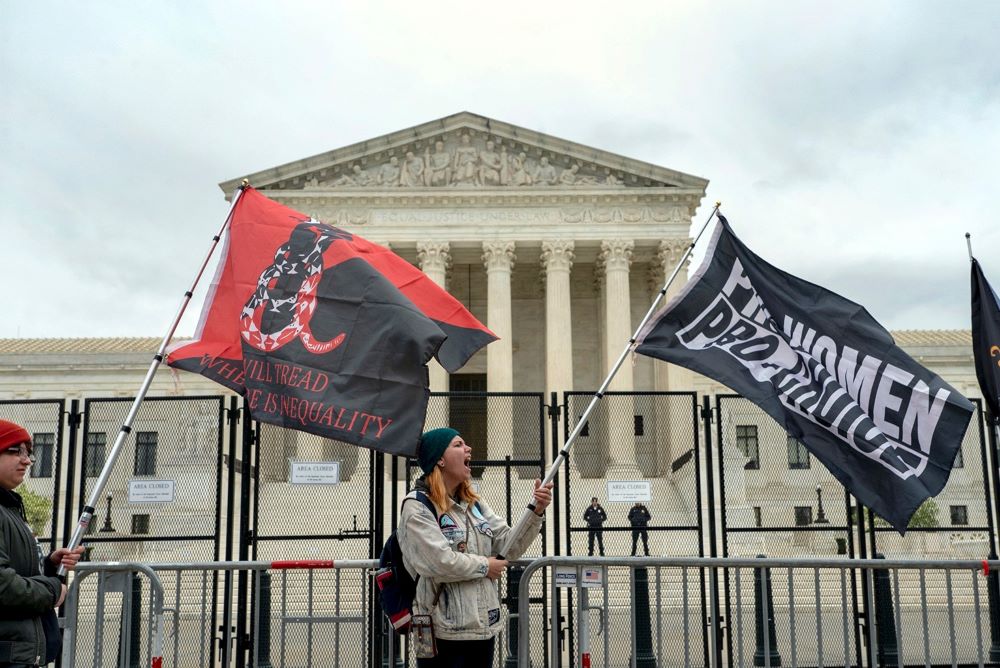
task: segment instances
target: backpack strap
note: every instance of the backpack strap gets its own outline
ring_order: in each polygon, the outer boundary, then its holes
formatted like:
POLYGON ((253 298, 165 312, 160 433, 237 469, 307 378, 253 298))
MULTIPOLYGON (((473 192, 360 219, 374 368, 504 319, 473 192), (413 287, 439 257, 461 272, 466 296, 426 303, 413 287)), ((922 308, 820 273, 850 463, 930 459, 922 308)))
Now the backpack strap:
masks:
POLYGON ((435 520, 439 520, 440 518, 436 508, 430 497, 421 491, 417 490, 414 497, 412 497, 422 502, 424 506, 428 509, 435 518, 435 520))
MULTIPOLYGON (((401 507, 407 500, 418 500, 429 510, 434 517, 436 522, 440 519, 433 501, 422 491, 416 490, 413 497, 408 496, 402 501, 401 507)), ((443 587, 438 587, 431 606, 432 611, 437 604, 443 591, 443 587)), ((420 577, 418 574, 414 581, 415 583, 419 581, 420 577)))

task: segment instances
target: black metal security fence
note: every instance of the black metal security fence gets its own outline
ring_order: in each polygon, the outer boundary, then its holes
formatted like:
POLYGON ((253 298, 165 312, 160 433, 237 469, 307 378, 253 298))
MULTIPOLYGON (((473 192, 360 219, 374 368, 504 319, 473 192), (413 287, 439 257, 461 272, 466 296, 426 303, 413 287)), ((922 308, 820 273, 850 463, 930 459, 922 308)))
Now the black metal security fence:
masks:
MULTIPOLYGON (((996 555, 997 449, 979 418, 973 421, 946 489, 920 512, 904 539, 865 513, 825 469, 757 407, 737 396, 700 397, 693 393, 609 392, 604 396, 557 477, 556 493, 543 536, 525 557, 586 554, 592 533, 582 514, 596 496, 609 515, 599 543, 609 557, 649 553, 655 557, 713 556, 772 559, 810 555, 848 560, 876 556, 941 559, 987 559, 996 555), (646 527, 633 527, 627 516, 638 501, 651 516, 646 527)), ((411 462, 248 420, 236 397, 159 397, 144 402, 84 542, 93 560, 137 559, 151 564, 189 560, 375 558, 388 532, 395 528, 400 498, 410 488, 415 470, 411 462)), ((455 425, 474 447, 474 483, 486 502, 513 523, 530 495, 532 481, 546 469, 590 400, 591 394, 451 392, 431 396, 426 426, 455 425)), ((37 462, 26 485, 42 509, 52 506, 37 532, 50 547, 65 543, 74 525, 129 404, 127 397, 81 401, 0 401, 0 416, 25 424, 34 437, 37 462)), ((206 619, 206 639, 182 639, 189 646, 200 644, 215 666, 247 665, 255 639, 250 614, 261 592, 249 574, 224 571, 209 583, 181 581, 181 591, 207 591, 216 619, 206 619)), ((704 622, 691 627, 695 655, 705 656, 713 644, 735 656, 739 642, 729 624, 744 601, 737 584, 723 576, 715 590, 702 569, 690 586, 690 607, 704 622), (708 593, 724 592, 717 602, 708 593)), ((576 659, 579 601, 571 588, 552 592, 549 581, 531 584, 532 613, 548 625, 554 611, 564 621, 532 636, 532 656, 576 659)), ((847 569, 844 602, 855 616, 847 637, 854 665, 865 665, 869 631, 879 613, 876 584, 847 569)), ((406 647, 389 648, 371 584, 351 596, 368 601, 364 654, 374 667, 391 655, 412 663, 406 647)), ((609 610, 631 601, 631 580, 613 572, 607 584, 609 610)), ((822 572, 815 586, 823 592, 840 591, 840 573, 822 572)), ((500 584, 505 605, 515 609, 516 575, 500 584)), ((996 585, 981 602, 994 616, 1000 609, 996 585)), ((898 583, 904 597, 920 596, 920 585, 904 578, 898 583)), ((622 643, 625 617, 615 618, 609 644, 622 643)), ((945 584, 925 588, 929 601, 948 600, 945 584)), ((319 586, 312 591, 318 599, 333 595, 319 586)), ((496 653, 506 666, 512 649, 496 653)), ((993 642, 1000 653, 999 617, 993 642)))
MULTIPOLYGON (((1000 561, 956 560, 852 560, 826 558, 546 557, 533 561, 524 572, 520 585, 523 594, 541 574, 550 571, 560 585, 577 592, 578 633, 572 661, 554 653, 548 665, 662 668, 745 666, 888 666, 996 666, 1000 661, 1000 648, 990 642, 991 622, 986 601, 989 585, 982 573, 1000 568, 1000 561), (711 642, 706 654, 697 641, 697 629, 705 623, 698 602, 700 582, 709 582, 708 595, 713 604, 723 595, 717 584, 725 579, 740 593, 725 623, 734 639, 729 643, 711 642), (849 584, 854 571, 871 584, 878 604, 874 622, 867 630, 861 657, 857 656, 853 636, 854 614, 849 601, 849 584), (626 604, 615 600, 610 583, 623 581, 632 599, 626 604), (913 583, 912 593, 907 592, 906 583, 913 583)), ((522 605, 518 618, 520 639, 517 666, 539 665, 539 657, 532 651, 535 637, 545 625, 522 605)))

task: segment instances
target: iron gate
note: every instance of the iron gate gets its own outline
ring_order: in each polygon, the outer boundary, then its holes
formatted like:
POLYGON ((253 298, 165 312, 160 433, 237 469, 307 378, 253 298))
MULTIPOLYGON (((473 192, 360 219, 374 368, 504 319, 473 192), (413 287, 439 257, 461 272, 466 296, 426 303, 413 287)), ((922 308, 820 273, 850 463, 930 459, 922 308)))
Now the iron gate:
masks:
MULTIPOLYGON (((642 534, 646 533, 651 555, 704 556, 700 440, 696 393, 685 392, 606 392, 570 450, 569 459, 565 464, 561 483, 566 489, 564 508, 566 515, 567 555, 588 554, 592 536, 582 516, 595 496, 608 515, 601 538, 606 556, 641 554, 642 534), (632 502, 606 499, 612 484, 625 483, 621 488, 638 481, 640 494, 649 493, 648 509, 651 517, 645 531, 634 530, 628 518, 632 502)), ((632 585, 625 581, 609 583, 607 596, 597 602, 610 617, 609 628, 618 630, 611 636, 605 661, 629 656, 630 649, 626 643, 632 585)), ((707 602, 704 581, 692 594, 698 603, 689 608, 697 617, 691 620, 697 637, 695 653, 707 662, 708 640, 706 629, 707 602)), ((564 439, 573 431, 594 392, 565 392, 563 417, 564 439)), ((662 581, 644 586, 644 600, 673 600, 679 583, 662 581)), ((572 590, 567 591, 570 629, 577 627, 572 590)), ((668 643, 681 642, 678 624, 665 637, 668 643)), ((574 637, 568 640, 574 658, 578 652, 574 637)))
MULTIPOLYGON (((534 481, 545 474, 546 407, 541 393, 450 392, 431 394, 425 424, 427 429, 442 426, 451 426, 460 432, 472 449, 473 486, 483 502, 513 526, 530 499, 534 481)), ((391 457, 391 492, 388 501, 391 505, 391 531, 397 528, 401 501, 421 472, 415 460, 391 457)), ((518 650, 511 634, 516 632, 516 621, 511 620, 498 640, 494 666, 509 665, 518 650)), ((516 597, 520 571, 512 568, 501 580, 501 603, 511 611, 517 610, 516 597)), ((541 539, 532 544, 522 558, 529 559, 549 553, 549 532, 543 527, 541 539)), ((547 580, 531 591, 531 603, 547 614, 547 580)), ((548 636, 544 633, 532 649, 542 667, 548 665, 548 636)), ((413 664, 408 648, 404 646, 394 654, 413 664)), ((553 495, 553 506, 559 505, 560 492, 557 485, 553 495)), ((558 526, 545 522, 552 528, 555 542, 559 541, 558 526)))
MULTIPOLYGON (((709 484, 710 499, 718 495, 723 557, 792 557, 804 555, 851 558, 875 556, 933 558, 995 558, 996 531, 992 515, 989 456, 984 436, 981 412, 971 422, 949 481, 940 495, 951 501, 949 527, 945 527, 933 498, 917 511, 905 538, 859 505, 826 468, 761 409, 739 395, 717 395, 714 410, 716 444, 708 478, 718 477, 718 488, 709 484), (957 514, 956 505, 966 510, 957 514)), ((905 646, 915 650, 918 643, 908 636, 917 625, 907 624, 896 630, 893 613, 906 621, 906 611, 887 609, 887 592, 880 592, 881 583, 872 582, 870 574, 850 570, 847 588, 850 608, 856 611, 848 645, 856 665, 863 665, 873 626, 891 639, 898 630, 905 646)), ((816 581, 808 585, 821 598, 839 603, 843 586, 836 573, 816 573, 816 581)), ((772 572, 773 604, 778 610, 789 610, 796 595, 786 574, 772 572)), ((725 618, 731 619, 734 602, 754 598, 755 583, 736 588, 727 575, 725 583, 725 618)), ((774 616, 777 643, 771 643, 772 662, 777 660, 779 647, 792 644, 790 619, 783 613, 774 616)), ((834 605, 812 620, 799 620, 794 633, 823 638, 824 616, 837 617, 834 605)), ((735 647, 732 634, 726 634, 726 644, 730 658, 760 651, 760 638, 743 637, 741 646, 735 647)), ((823 650, 821 643, 798 658, 801 665, 816 665, 823 650)), ((941 617, 931 626, 945 624, 954 611, 950 605, 929 613, 941 617)), ((902 591, 926 591, 926 582, 897 582, 902 591)), ((931 588, 942 597, 948 584, 940 581, 931 588)), ((840 643, 839 638, 827 638, 829 643, 840 643)), ((900 660, 908 660, 900 648, 900 660)), ((942 657, 948 648, 938 648, 942 657)), ((973 649, 977 643, 963 643, 973 649)))
MULTIPOLYGON (((145 398, 139 409, 130 432, 111 471, 104 493, 82 542, 88 561, 135 561, 154 563, 220 559, 222 504, 222 463, 225 410, 222 396, 145 398)), ((90 496, 90 486, 102 470, 121 425, 133 402, 132 398, 85 400, 79 448, 69 450, 68 479, 77 481, 79 491, 69 508, 75 509, 73 522, 90 496)), ((175 583, 178 589, 202 592, 211 599, 211 619, 176 615, 171 632, 176 639, 177 655, 170 658, 176 666, 195 666, 207 654, 215 662, 216 645, 204 628, 215 629, 219 584, 215 576, 203 582, 204 575, 189 573, 175 583)), ((131 592, 136 607, 149 598, 149 592, 136 589, 131 592)), ((79 619, 79 632, 87 634, 90 618, 86 613, 79 619)), ((96 583, 91 583, 81 588, 85 596, 96 583)))
MULTIPOLYGON (((649 534, 652 554, 716 555, 716 534, 723 556, 802 554, 850 558, 870 555, 984 558, 996 553, 996 460, 980 419, 973 421, 950 479, 938 502, 939 526, 915 526, 902 538, 858 510, 856 502, 764 413, 737 395, 720 395, 699 413, 694 393, 606 393, 559 475, 547 533, 526 556, 585 553, 588 534, 581 515, 592 496, 605 497, 605 480, 649 482, 654 498, 649 534), (706 474, 707 503, 701 501, 702 473, 706 474), (706 429, 702 451, 699 414, 706 429)), ((84 541, 92 559, 137 559, 148 562, 219 558, 240 548, 239 558, 371 557, 397 519, 399 501, 412 481, 413 463, 243 419, 235 398, 207 397, 149 398, 144 402, 84 541), (301 485, 289 480, 290 462, 339 462, 339 485, 301 485), (337 510, 335 524, 318 526, 308 508, 320 506, 337 510)), ((476 483, 483 498, 511 522, 517 520, 534 480, 545 469, 546 431, 555 454, 561 433, 570 434, 591 393, 566 393, 559 412, 554 395, 547 407, 540 393, 434 393, 428 407, 427 428, 451 424, 472 440, 476 483)), ((33 436, 38 461, 26 486, 52 508, 52 518, 37 533, 52 548, 66 541, 94 479, 132 400, 117 398, 68 402, 36 400, 0 400, 0 416, 25 425, 33 436)), ((238 651, 212 643, 207 650, 225 665, 245 665, 254 641, 251 622, 241 614, 256 602, 249 582, 220 583, 192 583, 191 590, 212 592, 212 608, 225 615, 222 628, 212 619, 210 636, 225 627, 234 630, 238 651)), ((858 613, 849 646, 855 663, 864 663, 869 619, 888 619, 876 603, 877 586, 859 574, 848 581, 848 602, 858 613)), ((612 505, 604 534, 608 556, 630 554, 631 534, 623 507, 612 505)), ((176 629, 182 636, 177 665, 195 665, 206 644, 193 636, 200 621, 180 619, 176 629)), ((368 646, 351 648, 367 666, 380 663, 379 612, 369 605, 368 646)), ((550 632, 533 635, 531 652, 548 661, 550 632)), ((738 587, 727 581, 720 623, 730 618, 738 587)), ((748 647, 727 636, 728 656, 746 655, 748 647)), ((945 597, 947 581, 912 588, 945 597)), ((822 579, 815 586, 822 597, 842 585, 822 579)), ((546 584, 532 594, 533 605, 542 606, 548 589, 546 584)), ((572 604, 564 624, 574 649, 572 604)), ((554 599, 561 608, 572 597, 569 589, 554 599)), ((779 602, 787 583, 778 578, 774 587, 779 602)), ((342 593, 371 601, 373 591, 342 593)), ((309 592, 309 582, 289 579, 301 592, 309 592)), ((778 618, 778 634, 789 634, 787 620, 778 618)), ((507 644, 498 650, 498 662, 512 655, 507 644)), ((700 623, 702 653, 706 644, 705 623, 700 623)), ((318 635, 301 637, 302 642, 324 642, 318 635)), ((176 591, 187 591, 187 583, 173 583, 176 591)), ((705 600, 697 612, 706 619, 705 600)), ((909 626, 898 631, 905 640, 909 626)))

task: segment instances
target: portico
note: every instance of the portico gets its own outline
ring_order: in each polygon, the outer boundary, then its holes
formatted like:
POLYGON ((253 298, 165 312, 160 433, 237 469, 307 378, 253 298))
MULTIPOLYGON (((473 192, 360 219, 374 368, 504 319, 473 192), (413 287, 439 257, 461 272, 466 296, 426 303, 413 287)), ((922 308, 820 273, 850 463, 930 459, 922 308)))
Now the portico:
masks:
MULTIPOLYGON (((595 389, 623 348, 638 321, 687 246, 691 221, 705 194, 706 180, 466 112, 246 176, 255 187, 282 203, 392 248, 449 290, 501 338, 472 359, 459 374, 486 374, 486 389, 493 392, 595 389)), ((681 373, 644 357, 621 368, 611 390, 671 389, 681 373)), ((431 390, 446 391, 451 387, 446 373, 435 365, 431 370, 431 390)), ((242 177, 220 185, 230 195, 242 177)), ((687 269, 682 269, 675 286, 684 283, 687 269)))

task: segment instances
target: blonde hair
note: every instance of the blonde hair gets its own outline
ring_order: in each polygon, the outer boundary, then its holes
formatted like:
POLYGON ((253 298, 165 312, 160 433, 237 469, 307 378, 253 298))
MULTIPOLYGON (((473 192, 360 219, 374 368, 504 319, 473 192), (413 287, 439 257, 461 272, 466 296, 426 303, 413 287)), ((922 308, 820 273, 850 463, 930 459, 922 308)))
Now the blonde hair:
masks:
MULTIPOLYGON (((428 495, 440 514, 445 513, 451 506, 448 493, 439 468, 435 467, 431 472, 425 475, 425 481, 428 487, 428 495)), ((458 485, 455 496, 459 501, 463 501, 470 505, 476 502, 479 498, 469 481, 465 480, 458 485)))

